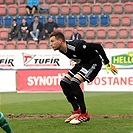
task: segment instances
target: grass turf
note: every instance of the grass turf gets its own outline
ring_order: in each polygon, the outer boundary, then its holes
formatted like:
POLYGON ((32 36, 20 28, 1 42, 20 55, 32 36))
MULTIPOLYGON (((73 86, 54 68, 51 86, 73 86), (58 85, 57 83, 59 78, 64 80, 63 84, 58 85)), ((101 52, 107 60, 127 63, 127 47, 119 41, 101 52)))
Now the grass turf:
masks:
MULTIPOLYGON (((51 132, 58 133, 84 133, 88 132, 95 133, 131 133, 132 130, 133 132, 133 118, 101 118, 97 117, 91 119, 90 122, 83 123, 79 125, 76 125, 76 126, 64 123, 64 118, 48 118, 44 119, 38 118, 27 119, 27 118, 20 119, 15 118, 15 119, 8 119, 15 133, 53 133, 51 132)), ((72 109, 70 105, 66 100, 63 94, 61 93, 1 93, 1 104, 0 109, 5 115, 10 113, 13 114, 17 115, 22 113, 27 114, 50 114, 54 115, 59 114, 63 114, 68 115, 72 109)), ((96 92, 94 93, 90 92, 86 92, 85 95, 85 99, 88 111, 90 115, 108 115, 112 116, 121 115, 132 115, 132 102, 133 95, 131 92, 123 93, 117 93, 119 92, 113 93, 110 92, 106 93, 96 92)), ((0 130, 0 133, 4 131, 0 130)))

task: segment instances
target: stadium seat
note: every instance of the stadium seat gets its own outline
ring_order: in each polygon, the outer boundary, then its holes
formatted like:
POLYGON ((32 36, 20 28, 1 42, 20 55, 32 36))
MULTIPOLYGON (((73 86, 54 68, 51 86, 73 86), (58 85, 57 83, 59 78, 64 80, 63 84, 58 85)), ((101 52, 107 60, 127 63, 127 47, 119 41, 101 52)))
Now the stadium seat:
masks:
POLYGON ((76 3, 76 0, 67 0, 68 3, 73 4, 71 3, 76 3))
POLYGON ((0 39, 5 40, 3 39, 8 39, 9 28, 0 28, 0 39))
POLYGON ((89 1, 87 0, 77 0, 77 3, 83 4, 89 1))
POLYGON ((90 20, 89 23, 90 21, 89 25, 92 26, 98 26, 99 24, 99 19, 98 15, 91 14, 90 16, 90 20))
POLYGON ((108 39, 110 40, 105 40, 104 43, 104 47, 107 48, 114 48, 115 45, 114 40, 108 39))
POLYGON ((108 0, 108 2, 113 3, 120 1, 118 0, 108 0))
POLYGON ((3 25, 3 18, 4 17, 0 16, 0 27, 4 26, 3 25))
POLYGON ((127 48, 133 48, 133 39, 129 40, 127 40, 127 48))
POLYGON ((45 0, 45 3, 50 4, 54 4, 55 2, 55 0, 45 0))
POLYGON ((92 4, 90 3, 85 3, 81 5, 82 9, 81 12, 82 10, 82 14, 87 15, 92 13, 92 4))
POLYGON ((101 14, 102 12, 102 4, 100 3, 95 3, 93 4, 92 5, 92 14, 101 14))
POLYGON ((15 49, 16 49, 16 41, 12 40, 13 41, 7 41, 6 46, 5 45, 6 49, 12 49, 10 50, 15 49))
POLYGON ((110 16, 108 14, 104 14, 100 16, 100 25, 103 26, 108 26, 110 23, 110 16))
POLYGON ((67 19, 65 15, 58 15, 57 19, 57 23, 59 27, 65 27, 67 22, 67 19))
POLYGON ((49 14, 52 15, 59 15, 59 4, 55 3, 56 4, 51 4, 49 7, 49 14))
POLYGON ((69 15, 68 18, 68 26, 72 27, 76 27, 77 25, 77 16, 75 15, 69 15))
POLYGON ((64 5, 63 3, 60 7, 60 13, 63 15, 69 15, 70 13, 70 4, 66 3, 64 5))
POLYGON ((124 3, 124 9, 126 14, 133 14, 133 0, 132 2, 128 2, 124 3))
POLYGON ((37 49, 38 44, 39 43, 31 40, 27 43, 27 48, 30 49, 37 49))
POLYGON ((15 18, 17 22, 17 23, 19 26, 22 22, 22 18, 23 20, 24 16, 16 16, 15 18))
POLYGON ((103 10, 102 8, 103 14, 112 14, 113 10, 112 5, 112 3, 104 3, 103 6, 103 10))
POLYGON ((38 10, 40 14, 45 13, 49 13, 49 5, 45 3, 41 4, 40 3, 38 10))
POLYGON ((26 21, 29 26, 33 21, 34 19, 34 16, 26 16, 26 21))
POLYGON ((68 27, 64 28, 64 34, 67 40, 69 40, 73 32, 73 28, 71 27, 68 27))
POLYGON ((131 15, 127 14, 123 14, 121 17, 121 22, 122 26, 130 26, 131 24, 131 15))
POLYGON ((7 28, 11 26, 12 25, 13 17, 14 16, 5 16, 4 19, 4 27, 7 28))
POLYGON ((116 28, 117 27, 109 27, 107 31, 108 35, 108 38, 111 39, 117 39, 117 36, 118 32, 116 28))
POLYGON ((81 11, 80 8, 80 4, 79 3, 75 3, 71 5, 71 14, 74 15, 79 15, 81 11))
POLYGON ((88 16, 86 15, 80 15, 78 19, 78 25, 82 27, 83 26, 84 27, 88 25, 88 16))
POLYGON ((59 4, 63 4, 66 3, 66 0, 57 0, 55 1, 59 4))
POLYGON ((49 44, 48 40, 40 40, 39 45, 39 49, 47 49, 49 44))
POLYGON ((0 4, 4 4, 5 2, 5 0, 0 0, 0 4))
MULTIPOLYGON (((18 6, 20 4, 23 4, 27 1, 23 0, 19 0, 18 2, 18 6), (21 3, 19 3, 19 2, 20 2, 21 3)), ((16 2, 17 2, 17 1, 16 0, 16 2)))
POLYGON ((0 16, 5 16, 7 13, 7 5, 5 4, 0 4, 0 16))
POLYGON ((4 50, 5 49, 6 41, 4 41, 0 40, 0 50, 4 50))
POLYGON ((101 27, 97 28, 97 38, 100 39, 106 39, 107 32, 106 31, 106 27, 101 27))
POLYGON ((116 47, 117 48, 125 48, 126 46, 126 41, 123 39, 118 39, 118 41, 117 39, 115 43, 116 47))
POLYGON ((82 27, 78 27, 77 26, 78 34, 79 32, 84 40, 85 37, 84 32, 85 34, 85 29, 82 27))
POLYGON ((9 5, 10 4, 14 4, 15 2, 15 0, 6 0, 6 4, 9 5))
POLYGON ((27 11, 26 13, 26 4, 20 4, 18 8, 18 14, 21 15, 26 15, 27 11))
POLYGON ((86 27, 85 33, 86 37, 86 39, 95 39, 96 37, 96 29, 93 27, 86 27))
POLYGON ((121 20, 120 15, 116 14, 112 14, 110 18, 110 22, 111 26, 120 26, 121 24, 121 20))
POLYGON ((128 29, 127 27, 120 27, 119 30, 119 38, 124 39, 128 39, 129 36, 128 29))
POLYGON ((58 27, 56 30, 60 32, 64 33, 64 28, 62 27, 58 27))
POLYGON ((133 38, 133 26, 132 26, 128 28, 128 30, 130 34, 130 38, 133 38))
POLYGON ((7 7, 8 9, 8 15, 11 15, 16 16, 18 12, 18 5, 16 4, 12 4, 7 7))
POLYGON ((124 10, 123 9, 123 4, 120 2, 116 2, 118 3, 114 3, 114 8, 113 8, 114 10, 114 14, 122 14, 124 10))
POLYGON ((95 0, 87 0, 88 3, 92 3, 93 5, 94 1, 95 0))
POLYGON ((21 40, 23 41, 18 41, 17 44, 17 49, 26 49, 27 47, 27 41, 25 41, 21 40))
POLYGON ((46 16, 39 15, 38 18, 39 18, 39 22, 41 22, 43 24, 46 22, 45 17, 46 16))
POLYGON ((104 41, 100 39, 97 39, 92 42, 97 43, 98 43, 103 46, 104 46, 104 41))
POLYGON ((107 0, 97 0, 97 2, 102 3, 107 3, 109 1, 107 0))

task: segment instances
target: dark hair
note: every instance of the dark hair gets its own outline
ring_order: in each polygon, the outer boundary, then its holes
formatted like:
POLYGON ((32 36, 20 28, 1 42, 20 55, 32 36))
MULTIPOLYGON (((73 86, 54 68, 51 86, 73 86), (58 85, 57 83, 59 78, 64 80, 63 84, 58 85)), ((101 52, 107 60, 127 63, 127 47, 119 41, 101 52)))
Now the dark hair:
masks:
POLYGON ((62 39, 65 43, 65 36, 63 35, 64 34, 58 31, 54 32, 53 31, 50 35, 50 39, 52 36, 56 36, 54 37, 58 40, 59 39, 62 39))
POLYGON ((15 19, 12 20, 17 22, 17 20, 15 19))

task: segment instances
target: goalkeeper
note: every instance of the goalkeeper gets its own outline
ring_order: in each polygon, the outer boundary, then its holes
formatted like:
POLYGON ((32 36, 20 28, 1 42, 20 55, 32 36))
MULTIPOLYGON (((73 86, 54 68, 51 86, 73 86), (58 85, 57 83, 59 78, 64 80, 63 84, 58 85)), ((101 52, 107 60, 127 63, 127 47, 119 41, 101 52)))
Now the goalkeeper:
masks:
POLYGON ((70 102, 73 108, 73 112, 70 117, 68 117, 65 121, 66 123, 69 122, 72 124, 80 124, 78 123, 89 121, 90 117, 86 109, 85 101, 84 100, 84 96, 80 86, 81 83, 86 81, 89 83, 93 81, 101 69, 102 67, 102 61, 106 67, 107 74, 109 70, 115 74, 118 72, 116 68, 111 64, 110 63, 102 46, 98 43, 88 43, 82 40, 67 41, 65 40, 65 36, 60 32, 53 32, 50 36, 50 45, 53 49, 54 50, 59 50, 62 54, 66 55, 69 59, 74 59, 72 60, 77 61, 77 64, 70 70, 68 72, 65 76, 61 81, 60 84, 65 95, 68 101, 69 102, 70 102))

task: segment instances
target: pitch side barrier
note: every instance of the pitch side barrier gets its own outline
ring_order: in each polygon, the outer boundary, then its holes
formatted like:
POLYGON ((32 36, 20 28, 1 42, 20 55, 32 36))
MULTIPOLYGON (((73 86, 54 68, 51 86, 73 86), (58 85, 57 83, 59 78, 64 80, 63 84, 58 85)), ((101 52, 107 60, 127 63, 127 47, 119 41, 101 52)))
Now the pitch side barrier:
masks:
MULTIPOLYGON (((62 92, 61 88, 59 84, 61 79, 74 64, 74 62, 72 62, 66 57, 57 51, 58 52, 56 52, 52 50, 1 50, 0 57, 0 78, 1 82, 0 87, 0 92, 62 92)), ((117 75, 113 75, 111 72, 107 74, 104 66, 93 82, 89 84, 86 82, 81 85, 83 91, 104 91, 102 92, 111 91, 132 92, 133 90, 132 85, 133 87, 133 72, 132 74, 133 66, 133 50, 131 49, 105 49, 105 51, 112 64, 113 64, 117 67, 119 71, 117 75)))

